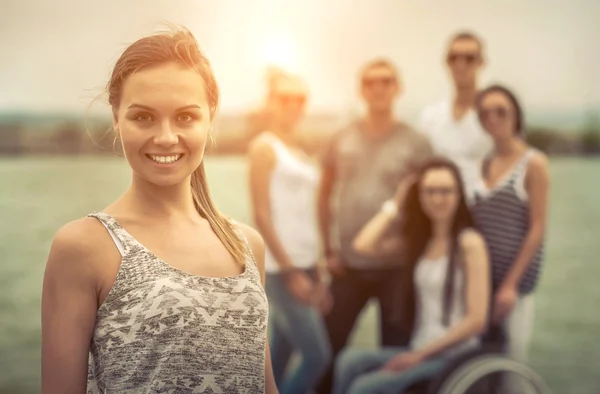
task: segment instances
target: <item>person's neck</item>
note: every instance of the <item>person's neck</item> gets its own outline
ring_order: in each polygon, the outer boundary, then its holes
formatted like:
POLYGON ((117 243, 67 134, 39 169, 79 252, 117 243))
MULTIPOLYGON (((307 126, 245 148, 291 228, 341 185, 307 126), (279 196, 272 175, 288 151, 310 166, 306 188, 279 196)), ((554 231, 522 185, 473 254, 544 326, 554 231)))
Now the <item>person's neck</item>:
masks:
POLYGON ((385 111, 373 113, 369 113, 364 120, 364 127, 366 132, 372 135, 382 135, 390 132, 393 127, 399 121, 394 118, 390 109, 389 111, 385 111))
POLYGON ((495 152, 498 157, 512 157, 521 153, 527 148, 526 143, 522 139, 517 137, 514 137, 503 140, 499 140, 495 141, 495 152))
POLYGON ((284 127, 276 126, 278 127, 273 127, 272 131, 277 137, 277 138, 287 146, 294 146, 298 145, 298 136, 294 129, 290 127, 284 127))
POLYGON ((442 241, 447 240, 450 234, 451 230, 451 222, 441 221, 440 222, 436 222, 432 223, 432 239, 435 240, 442 241))
POLYGON ((190 180, 184 181, 179 184, 170 186, 158 186, 135 177, 132 184, 123 197, 131 211, 149 218, 157 219, 192 218, 198 214, 192 195, 190 180))
POLYGON ((477 95, 477 84, 470 84, 472 85, 457 87, 456 90, 454 100, 454 105, 458 107, 465 108, 469 108, 474 106, 477 95))

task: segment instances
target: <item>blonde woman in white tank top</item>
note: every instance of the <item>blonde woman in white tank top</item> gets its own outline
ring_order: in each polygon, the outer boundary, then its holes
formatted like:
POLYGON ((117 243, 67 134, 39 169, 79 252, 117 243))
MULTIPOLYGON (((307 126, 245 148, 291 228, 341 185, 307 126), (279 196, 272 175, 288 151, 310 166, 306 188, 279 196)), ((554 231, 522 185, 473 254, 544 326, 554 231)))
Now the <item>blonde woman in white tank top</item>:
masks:
POLYGON ((273 95, 273 107, 271 131, 265 131, 252 141, 249 152, 252 205, 255 222, 266 242, 267 293, 270 305, 270 336, 273 355, 273 368, 276 382, 281 394, 305 394, 316 384, 330 362, 331 352, 325 327, 320 314, 329 299, 321 272, 317 265, 320 247, 317 228, 316 193, 318 173, 298 143, 295 127, 303 114, 307 90, 297 77, 288 76, 277 81, 273 95), (284 379, 289 359, 295 350, 301 354, 301 363, 284 379))
MULTIPOLYGON (((490 285, 488 256, 483 238, 473 227, 473 221, 468 209, 459 169, 453 162, 443 158, 432 158, 426 162, 418 173, 405 180, 399 187, 396 198, 384 204, 381 211, 364 227, 355 240, 354 247, 358 252, 368 255, 384 255, 404 253, 412 275, 410 283, 414 289, 414 326, 412 339, 409 348, 385 347, 381 349, 349 349, 341 355, 336 365, 334 394, 402 394, 416 384, 434 377, 454 356, 479 346, 479 337, 487 326, 490 285), (395 234, 388 231, 399 214, 402 221, 401 231, 395 234)), ((404 285, 399 277, 398 286, 404 285)))

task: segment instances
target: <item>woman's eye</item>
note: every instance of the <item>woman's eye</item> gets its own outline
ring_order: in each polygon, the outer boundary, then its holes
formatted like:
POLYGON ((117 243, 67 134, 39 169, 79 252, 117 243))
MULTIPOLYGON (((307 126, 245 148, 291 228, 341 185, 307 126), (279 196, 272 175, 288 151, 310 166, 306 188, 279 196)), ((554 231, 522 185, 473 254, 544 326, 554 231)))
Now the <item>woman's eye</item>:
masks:
POLYGON ((143 113, 138 115, 134 118, 134 119, 139 122, 141 122, 143 123, 152 121, 153 117, 149 114, 143 113))
POLYGON ((192 114, 188 113, 181 113, 183 114, 179 114, 177 118, 177 121, 185 123, 193 121, 193 120, 197 118, 192 114))

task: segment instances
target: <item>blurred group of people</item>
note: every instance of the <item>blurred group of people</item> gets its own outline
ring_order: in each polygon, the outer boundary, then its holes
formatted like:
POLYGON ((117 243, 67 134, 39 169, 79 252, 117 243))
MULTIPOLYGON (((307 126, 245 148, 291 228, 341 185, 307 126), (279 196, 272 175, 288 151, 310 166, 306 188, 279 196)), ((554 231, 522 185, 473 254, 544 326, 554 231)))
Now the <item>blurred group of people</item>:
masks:
POLYGON ((253 139, 249 149, 251 197, 255 224, 266 243, 266 289, 270 306, 269 334, 275 382, 282 394, 302 394, 315 390, 318 394, 373 393, 400 393, 419 382, 434 377, 454 355, 479 346, 493 327, 501 328, 506 353, 525 363, 533 324, 533 300, 542 262, 549 182, 547 159, 543 153, 529 146, 523 136, 525 125, 521 104, 509 89, 499 84, 481 88, 478 75, 486 63, 483 39, 470 32, 459 32, 450 38, 444 59, 454 86, 454 94, 426 107, 415 126, 394 117, 394 108, 404 89, 397 66, 385 59, 376 59, 363 66, 359 73, 360 93, 367 109, 364 115, 334 134, 323 149, 318 167, 302 148, 297 127, 303 115, 309 91, 302 78, 275 69, 270 75, 267 107, 253 118, 253 139), (371 298, 379 302, 380 349, 345 349, 358 317, 371 298), (300 362, 292 369, 288 363, 292 354, 300 353, 300 362))

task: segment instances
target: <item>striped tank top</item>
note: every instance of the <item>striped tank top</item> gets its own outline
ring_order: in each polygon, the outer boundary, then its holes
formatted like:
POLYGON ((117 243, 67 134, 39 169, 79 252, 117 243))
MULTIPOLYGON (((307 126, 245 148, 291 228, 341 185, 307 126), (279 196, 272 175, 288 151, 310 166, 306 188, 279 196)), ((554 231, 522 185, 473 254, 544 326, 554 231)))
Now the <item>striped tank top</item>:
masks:
MULTIPOLYGON (((494 291, 500 286, 511 268, 521 249, 529 230, 529 202, 525 191, 524 182, 527 171, 529 160, 535 151, 530 148, 517 163, 512 171, 490 191, 482 181, 475 193, 475 203, 472 208, 474 219, 479 230, 484 237, 488 246, 492 268, 492 278, 494 291)), ((534 255, 518 286, 519 293, 525 295, 534 291, 539 279, 544 252, 544 243, 542 243, 534 255)))
MULTIPOLYGON (((90 349, 87 393, 223 393, 240 394, 265 393, 265 352, 268 310, 267 299, 261 283, 260 273, 247 242, 248 257, 243 274, 230 277, 203 277, 180 271, 161 260, 136 240, 110 216, 104 213, 92 213, 109 231, 123 256, 116 280, 106 299, 97 312, 97 318, 90 349)), ((245 237, 239 230, 238 236, 245 237)))

